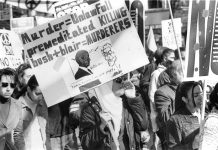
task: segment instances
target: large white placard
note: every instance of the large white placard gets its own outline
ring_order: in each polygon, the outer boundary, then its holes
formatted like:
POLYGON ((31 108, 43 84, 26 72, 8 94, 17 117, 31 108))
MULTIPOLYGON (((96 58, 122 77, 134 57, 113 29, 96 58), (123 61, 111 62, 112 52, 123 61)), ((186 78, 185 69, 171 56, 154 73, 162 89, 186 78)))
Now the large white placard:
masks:
POLYGON ((26 53, 33 68, 35 69, 36 75, 48 105, 49 106, 53 105, 73 96, 109 81, 119 76, 136 69, 148 63, 147 56, 136 31, 124 2, 125 1, 105 1, 101 0, 91 5, 85 10, 79 9, 71 14, 62 17, 23 33, 20 36, 26 53), (75 59, 75 55, 82 50, 88 51, 91 62, 89 67, 93 74, 80 78, 76 80, 74 77, 78 69, 78 65, 75 59))

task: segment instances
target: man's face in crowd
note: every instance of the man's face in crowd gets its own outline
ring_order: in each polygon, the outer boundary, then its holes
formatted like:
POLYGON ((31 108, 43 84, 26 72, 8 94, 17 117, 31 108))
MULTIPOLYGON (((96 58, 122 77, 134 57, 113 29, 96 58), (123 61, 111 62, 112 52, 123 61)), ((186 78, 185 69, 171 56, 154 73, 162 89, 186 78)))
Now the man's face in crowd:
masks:
POLYGON ((80 57, 81 66, 83 67, 87 67, 86 68, 90 65, 90 61, 89 54, 88 52, 84 52, 80 57))
POLYGON ((32 70, 33 69, 29 68, 25 70, 24 69, 24 74, 22 78, 21 76, 21 80, 20 78, 22 84, 24 85, 28 85, 27 84, 30 78, 33 74, 32 70))
POLYGON ((203 94, 202 89, 200 85, 196 85, 198 86, 195 86, 193 90, 193 94, 192 95, 192 90, 191 88, 188 92, 188 101, 187 105, 188 104, 190 108, 194 109, 197 108, 201 108, 201 107, 203 100, 203 94), (194 98, 194 103, 193 101, 194 98))
POLYGON ((43 99, 43 95, 39 87, 36 87, 36 88, 32 90, 28 87, 27 90, 29 96, 34 103, 37 103, 43 99))
POLYGON ((10 98, 14 90, 15 86, 14 77, 12 76, 8 76, 4 75, 1 77, 0 84, 0 95, 5 98, 10 98))

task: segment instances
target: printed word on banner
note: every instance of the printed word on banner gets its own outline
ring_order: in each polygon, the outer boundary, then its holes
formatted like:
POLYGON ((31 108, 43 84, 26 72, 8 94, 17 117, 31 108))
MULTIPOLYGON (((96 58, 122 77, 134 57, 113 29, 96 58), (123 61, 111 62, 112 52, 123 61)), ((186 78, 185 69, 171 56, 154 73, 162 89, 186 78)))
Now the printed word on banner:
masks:
POLYGON ((211 77, 217 77, 218 73, 218 46, 217 48, 218 42, 218 21, 217 0, 212 0, 208 1, 202 0, 198 1, 196 0, 192 0, 194 1, 190 1, 188 21, 188 27, 186 47, 186 69, 187 69, 185 74, 187 78, 211 77))
POLYGON ((132 22, 124 1, 105 1, 101 0, 88 6, 86 11, 82 11, 74 12, 73 14, 64 16, 20 34, 20 38, 23 44, 25 52, 28 57, 32 67, 35 69, 36 75, 48 105, 49 106, 53 105, 74 96, 107 82, 115 78, 140 67, 148 63, 148 60, 135 28, 132 22))
MULTIPOLYGON (((146 17, 145 16, 145 10, 148 9, 148 4, 146 1, 142 0, 125 0, 125 2, 130 13, 132 19, 137 30, 142 43, 144 45, 145 40, 144 33, 144 21, 146 17)), ((86 12, 87 8, 91 4, 98 1, 98 0, 93 1, 89 1, 81 0, 80 1, 76 0, 63 0, 65 1, 60 1, 56 3, 52 6, 52 10, 54 14, 57 18, 67 15, 67 14, 71 14, 79 12, 86 12)))
POLYGON ((17 34, 11 31, 5 30, 0 30, 0 69, 8 67, 14 68, 14 69, 18 67, 22 62, 23 64, 22 55, 22 44, 17 34))
POLYGON ((34 18, 32 17, 23 17, 19 18, 15 18, 11 19, 10 23, 11 29, 12 30, 17 33, 21 33, 28 30, 29 29, 35 28, 34 27, 34 18))
POLYGON ((179 47, 182 47, 182 43, 181 28, 182 27, 181 18, 175 18, 177 19, 173 19, 173 23, 172 24, 172 20, 165 20, 161 21, 162 27, 162 42, 164 47, 167 47, 174 50, 177 49, 177 43, 179 47), (173 28, 174 25, 174 30, 173 28), (175 38, 176 35, 176 40, 175 38), (174 32, 175 30, 175 34, 174 32))

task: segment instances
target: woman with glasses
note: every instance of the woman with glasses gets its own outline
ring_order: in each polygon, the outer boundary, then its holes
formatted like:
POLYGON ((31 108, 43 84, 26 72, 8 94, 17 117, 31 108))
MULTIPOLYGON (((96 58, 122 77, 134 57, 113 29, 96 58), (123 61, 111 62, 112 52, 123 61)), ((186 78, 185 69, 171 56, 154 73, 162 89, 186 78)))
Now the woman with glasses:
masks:
POLYGON ((15 71, 13 69, 9 68, 4 68, 6 69, 0 69, 0 150, 15 150, 19 149, 20 150, 24 150, 25 146, 24 141, 22 123, 23 125, 22 118, 22 114, 20 105, 18 104, 16 100, 11 97, 15 87, 15 78, 14 80, 15 75, 15 71), (13 136, 12 132, 13 130, 14 132, 14 136, 13 136))

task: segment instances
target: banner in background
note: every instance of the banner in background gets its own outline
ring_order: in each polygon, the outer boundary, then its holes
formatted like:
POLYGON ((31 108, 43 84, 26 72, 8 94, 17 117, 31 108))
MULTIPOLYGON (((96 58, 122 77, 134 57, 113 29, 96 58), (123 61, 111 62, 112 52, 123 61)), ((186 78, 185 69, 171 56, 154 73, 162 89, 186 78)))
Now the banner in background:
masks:
POLYGON ((174 50, 177 49, 177 43, 179 47, 182 47, 182 43, 181 26, 182 28, 181 18, 175 18, 177 19, 173 19, 173 24, 171 19, 169 20, 163 20, 161 21, 162 27, 162 43, 164 47, 167 47, 174 50), (175 36, 176 34, 176 39, 175 41, 175 36), (174 24, 174 28, 173 30, 173 26, 174 24), (174 32, 175 30, 175 33, 174 32))
POLYGON ((73 11, 71 15, 67 15, 37 27, 24 33, 20 34, 20 38, 23 44, 25 52, 28 57, 30 62, 36 73, 37 78, 48 105, 50 106, 93 88, 140 67, 148 63, 148 60, 145 51, 125 5, 124 1, 116 1, 102 0, 90 5, 84 11, 81 7, 78 11, 73 11), (89 54, 90 62, 89 69, 91 69, 92 74, 76 80, 74 77, 78 70, 78 64, 76 60, 76 54, 82 50, 86 50, 89 54))
POLYGON ((21 33, 27 30, 34 28, 34 18, 32 17, 23 17, 19 18, 12 18, 10 21, 11 30, 17 33, 21 33))
POLYGON ((22 53, 22 48, 23 50, 22 44, 17 34, 11 31, 5 30, 0 30, 0 69, 8 67, 14 68, 14 69, 18 67, 22 62, 23 64, 22 53))

